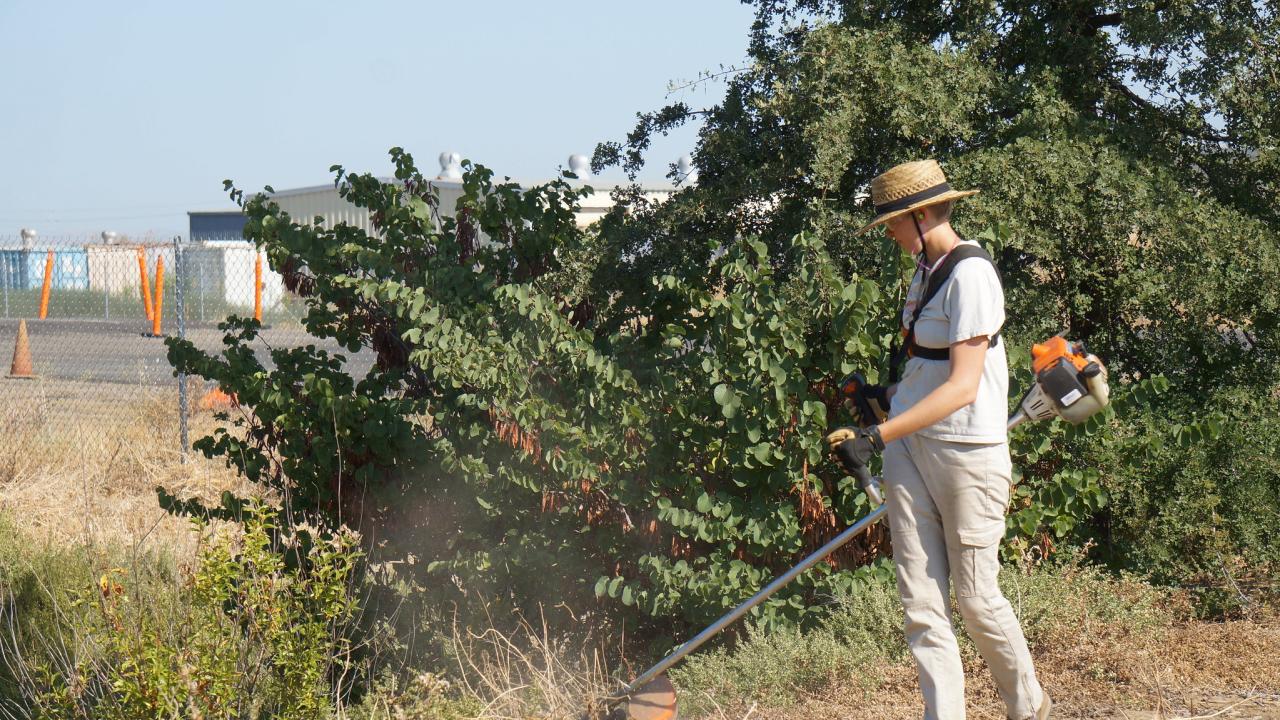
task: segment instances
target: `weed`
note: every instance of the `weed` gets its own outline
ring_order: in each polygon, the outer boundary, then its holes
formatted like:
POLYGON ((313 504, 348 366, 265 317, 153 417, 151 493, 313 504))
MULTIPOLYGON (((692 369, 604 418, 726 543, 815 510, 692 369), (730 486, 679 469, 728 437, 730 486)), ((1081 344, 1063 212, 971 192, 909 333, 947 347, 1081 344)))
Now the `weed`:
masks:
POLYGON ((31 617, 25 596, 21 606, 13 595, 8 606, 11 643, 3 650, 19 696, 9 703, 44 717, 88 717, 129 720, 168 716, 313 718, 327 714, 350 687, 353 644, 347 632, 357 609, 351 582, 358 556, 356 537, 347 532, 277 535, 273 512, 258 504, 246 517, 242 532, 206 533, 194 568, 161 588, 143 581, 140 572, 109 566, 90 584, 68 583, 62 588, 41 587, 26 593, 53 609, 31 617))

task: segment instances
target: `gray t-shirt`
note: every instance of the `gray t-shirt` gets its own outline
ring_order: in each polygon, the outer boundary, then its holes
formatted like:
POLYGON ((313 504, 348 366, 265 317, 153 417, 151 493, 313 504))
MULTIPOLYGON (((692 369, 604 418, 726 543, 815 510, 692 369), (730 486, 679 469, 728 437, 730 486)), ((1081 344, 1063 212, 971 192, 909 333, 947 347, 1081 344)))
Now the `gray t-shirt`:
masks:
MULTIPOLYGON (((994 268, 984 258, 969 258, 956 263, 950 276, 924 308, 915 326, 916 343, 926 347, 941 348, 979 336, 993 336, 1005 323, 1003 291, 994 268)), ((1008 368, 1004 340, 993 347, 988 347, 975 401, 934 424, 918 431, 922 436, 951 441, 975 443, 994 443, 1007 441, 1008 385, 1008 368)), ((950 362, 910 358, 904 368, 902 378, 892 399, 890 417, 902 414, 947 380, 950 370, 950 362)), ((912 313, 923 291, 922 274, 917 273, 908 292, 908 300, 903 312, 903 327, 909 325, 912 313)))

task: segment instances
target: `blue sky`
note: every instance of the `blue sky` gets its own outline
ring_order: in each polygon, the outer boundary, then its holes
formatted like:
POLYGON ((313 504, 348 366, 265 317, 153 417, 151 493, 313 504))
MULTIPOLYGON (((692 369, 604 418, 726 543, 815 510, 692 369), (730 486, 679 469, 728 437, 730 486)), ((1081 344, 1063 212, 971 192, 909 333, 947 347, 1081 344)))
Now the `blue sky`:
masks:
MULTIPOLYGON (((137 235, 185 234, 187 210, 232 207, 221 188, 224 177, 251 191, 269 183, 277 189, 327 183, 334 162, 354 171, 390 172, 385 150, 399 144, 414 154, 421 168, 434 173, 439 152, 452 149, 505 175, 526 179, 550 178, 573 152, 589 154, 597 141, 622 138, 634 125, 634 114, 678 97, 700 107, 716 102, 724 86, 712 83, 668 95, 668 83, 743 61, 752 11, 735 0, 651 0, 641 3, 567 1, 417 2, 39 2, 0 0, 0 86, 6 100, 0 122, 0 236, 16 235, 20 227, 35 227, 42 236, 95 234, 106 229, 137 235)), ((695 132, 690 127, 656 143, 641 179, 662 179, 668 162, 693 148, 695 132)))

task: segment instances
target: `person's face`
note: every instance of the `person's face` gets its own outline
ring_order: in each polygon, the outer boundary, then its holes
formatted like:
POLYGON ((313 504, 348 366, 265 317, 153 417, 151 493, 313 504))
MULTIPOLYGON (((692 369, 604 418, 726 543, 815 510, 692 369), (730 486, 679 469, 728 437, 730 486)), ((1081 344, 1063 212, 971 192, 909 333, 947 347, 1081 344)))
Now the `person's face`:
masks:
POLYGON ((921 240, 912 221, 911 213, 905 213, 884 223, 885 232, 901 249, 911 255, 916 255, 922 251, 921 240))

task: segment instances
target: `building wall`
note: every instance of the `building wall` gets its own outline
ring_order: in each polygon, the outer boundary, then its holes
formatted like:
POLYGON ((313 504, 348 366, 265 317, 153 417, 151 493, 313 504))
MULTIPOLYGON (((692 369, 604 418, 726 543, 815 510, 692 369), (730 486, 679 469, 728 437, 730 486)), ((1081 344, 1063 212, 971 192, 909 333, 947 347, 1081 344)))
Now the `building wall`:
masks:
POLYGON ((197 211, 189 213, 189 239, 205 239, 209 238, 228 239, 241 237, 246 218, 240 211, 212 211, 208 212, 197 211))
POLYGON ((140 292, 141 282, 137 260, 137 251, 136 247, 116 246, 95 246, 86 246, 88 266, 88 280, 90 289, 103 291, 113 294, 131 294, 140 292))
MULTIPOLYGON (((365 233, 373 234, 367 210, 357 207, 340 196, 336 188, 329 186, 280 191, 271 197, 297 223, 309 224, 316 216, 322 217, 326 226, 331 227, 341 222, 362 229, 365 233)), ((611 187, 598 189, 583 200, 577 218, 580 228, 589 225, 603 217, 614 204, 611 187)), ((438 188, 442 216, 451 216, 462 191, 460 183, 442 180, 432 183, 438 188)), ((657 185, 645 188, 646 194, 660 202, 666 199, 676 190, 669 186, 657 185)))

